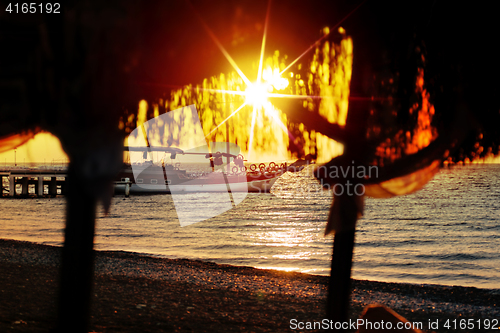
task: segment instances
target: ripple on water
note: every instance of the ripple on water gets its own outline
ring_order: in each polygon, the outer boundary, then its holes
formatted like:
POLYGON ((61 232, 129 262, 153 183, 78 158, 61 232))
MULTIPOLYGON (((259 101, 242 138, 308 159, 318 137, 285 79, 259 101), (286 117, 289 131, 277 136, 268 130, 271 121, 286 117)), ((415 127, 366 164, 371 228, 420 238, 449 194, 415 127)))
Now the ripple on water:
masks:
MULTIPOLYGON (((103 250, 127 250, 169 257, 210 260, 222 263, 295 270, 317 274, 328 274, 332 250, 332 238, 323 236, 332 193, 320 190, 315 181, 307 171, 297 174, 286 174, 276 182, 271 194, 250 194, 235 208, 211 219, 186 227, 179 226, 172 197, 168 195, 115 197, 109 215, 105 216, 99 211, 96 227, 96 248, 103 250)), ((500 234, 500 166, 493 165, 450 169, 444 169, 422 190, 411 195, 384 200, 366 199, 365 214, 358 224, 353 269, 353 278, 397 282, 427 283, 495 288, 500 288, 500 255, 498 249, 500 234)), ((64 226, 65 202, 64 198, 24 200, 14 200, 5 198, 0 201, 2 212, 0 227, 1 237, 50 244, 61 244, 64 226)))

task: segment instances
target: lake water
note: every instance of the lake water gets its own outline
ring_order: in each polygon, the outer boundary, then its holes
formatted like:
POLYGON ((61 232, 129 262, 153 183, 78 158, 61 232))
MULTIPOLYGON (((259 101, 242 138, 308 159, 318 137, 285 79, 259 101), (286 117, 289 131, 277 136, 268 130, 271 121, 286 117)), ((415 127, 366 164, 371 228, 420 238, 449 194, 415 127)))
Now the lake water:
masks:
MULTIPOLYGON (((121 250, 145 253, 172 258, 190 258, 229 264, 297 271, 315 274, 329 274, 333 238, 323 236, 332 193, 318 190, 317 182, 310 176, 310 168, 295 174, 285 174, 275 183, 271 194, 249 194, 239 205, 217 217, 185 227, 179 226, 171 195, 123 196, 114 197, 110 214, 106 216, 99 210, 96 231, 96 248, 100 250, 121 250)), ((461 168, 443 169, 423 190, 411 195, 389 199, 366 199, 365 215, 358 223, 353 269, 353 278, 382 281, 500 288, 500 165, 475 165, 461 168)), ((63 236, 65 198, 16 199, 2 198, 0 202, 0 237, 56 245, 62 244, 63 236)), ((207 194, 185 194, 195 201, 207 194)))

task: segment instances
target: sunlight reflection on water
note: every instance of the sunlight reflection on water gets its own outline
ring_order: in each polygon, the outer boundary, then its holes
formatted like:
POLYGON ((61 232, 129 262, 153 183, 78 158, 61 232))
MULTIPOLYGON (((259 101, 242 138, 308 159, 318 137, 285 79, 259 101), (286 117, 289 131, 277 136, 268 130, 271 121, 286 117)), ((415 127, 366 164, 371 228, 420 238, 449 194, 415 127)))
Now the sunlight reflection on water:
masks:
MULTIPOLYGON (((111 212, 106 218, 100 211, 97 223, 96 248, 100 250, 122 250, 147 253, 173 258, 187 258, 207 260, 221 263, 306 272, 316 274, 329 274, 333 238, 323 236, 331 196, 329 192, 309 190, 317 185, 306 170, 296 174, 286 174, 278 180, 270 194, 249 194, 245 200, 235 208, 208 220, 183 228, 179 226, 171 195, 114 197, 111 212)), ((487 165, 453 169, 443 169, 423 190, 411 195, 390 199, 366 199, 365 215, 358 223, 353 270, 353 278, 395 282, 425 283, 500 288, 500 255, 498 249, 500 242, 500 165, 487 165)), ((2 238, 24 240, 54 245, 61 245, 64 222, 64 198, 23 200, 3 198, 0 202, 2 213, 0 228, 2 238)))

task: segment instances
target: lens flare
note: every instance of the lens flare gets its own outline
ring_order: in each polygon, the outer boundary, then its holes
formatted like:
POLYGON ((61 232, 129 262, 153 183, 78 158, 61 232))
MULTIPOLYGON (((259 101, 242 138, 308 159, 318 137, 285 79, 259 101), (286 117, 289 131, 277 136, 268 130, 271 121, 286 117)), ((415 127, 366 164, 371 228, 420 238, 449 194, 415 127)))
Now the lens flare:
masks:
POLYGON ((266 84, 256 82, 246 88, 245 93, 245 99, 247 104, 255 106, 256 108, 263 107, 268 102, 269 92, 270 86, 266 84))
MULTIPOLYGON (((170 96, 149 107, 142 106, 137 114, 132 114, 122 117, 120 125, 127 131, 137 123, 142 123, 153 115, 157 115, 192 104, 196 106, 207 142, 230 141, 238 144, 249 160, 253 158, 261 161, 278 160, 286 160, 310 154, 319 156, 318 162, 326 161, 342 153, 342 146, 328 137, 307 128, 301 123, 290 122, 285 113, 279 109, 285 107, 296 108, 298 113, 303 112, 305 118, 310 111, 318 114, 327 122, 345 125, 349 100, 349 86, 352 68, 352 41, 343 29, 336 29, 341 38, 340 43, 328 40, 327 36, 338 33, 328 28, 322 29, 322 37, 296 58, 291 61, 277 51, 266 58, 265 54, 266 40, 269 28, 271 2, 269 0, 265 21, 261 47, 255 68, 257 81, 251 82, 192 5, 204 29, 235 71, 206 78, 201 84, 184 86, 170 91, 170 96), (310 52, 311 56, 306 62, 304 55, 310 52), (295 66, 293 72, 287 71, 295 66)), ((175 146, 179 143, 174 141, 162 142, 165 133, 176 129, 163 124, 153 131, 155 140, 161 145, 175 146)), ((186 119, 177 119, 184 129, 188 131, 190 127, 186 119)))

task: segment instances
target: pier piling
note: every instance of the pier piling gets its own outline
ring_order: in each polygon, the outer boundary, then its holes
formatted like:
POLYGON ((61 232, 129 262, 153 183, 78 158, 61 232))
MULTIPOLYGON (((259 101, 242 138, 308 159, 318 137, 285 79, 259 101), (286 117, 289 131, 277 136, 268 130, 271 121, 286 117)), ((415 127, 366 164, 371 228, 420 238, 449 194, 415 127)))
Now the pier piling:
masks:
POLYGON ((43 196, 44 192, 43 178, 42 176, 38 176, 37 183, 37 192, 36 192, 39 197, 43 196))
POLYGON ((4 194, 4 192, 6 192, 8 188, 7 186, 4 186, 4 180, 8 181, 9 179, 9 174, 7 173, 1 173, 1 185, 2 191, 0 196, 3 196, 4 194))
POLYGON ((29 178, 30 177, 22 177, 21 180, 21 192, 22 196, 28 196, 29 178))
POLYGON ((18 183, 21 188, 20 191, 20 197, 26 197, 35 195, 39 197, 44 196, 46 192, 45 188, 48 187, 47 192, 50 196, 54 196, 58 195, 58 189, 60 189, 60 194, 63 195, 65 194, 67 175, 66 170, 59 168, 50 169, 44 168, 41 169, 37 168, 25 169, 11 168, 13 169, 0 171, 0 177, 2 184, 2 191, 1 196, 6 195, 10 197, 15 197, 19 195, 19 191, 17 189, 18 183), (8 186, 4 181, 8 178, 8 186))
POLYGON ((125 186, 125 197, 129 197, 130 191, 130 180, 129 178, 125 178, 126 185, 125 186))
MULTIPOLYGON (((66 195, 68 190, 67 177, 67 171, 60 168, 47 169, 49 168, 36 168, 26 169, 13 168, 11 169, 0 170, 0 180, 2 185, 1 189, 0 196, 17 197, 24 197, 35 196, 40 197, 47 196, 54 197, 58 195, 66 195)), ((125 185, 125 196, 129 198, 132 181, 128 178, 125 178, 120 181, 116 181, 115 184, 125 185)))
POLYGON ((11 175, 9 177, 9 196, 13 197, 15 194, 15 176, 11 175))
POLYGON ((57 194, 57 184, 56 177, 51 177, 51 179, 49 185, 49 195, 52 196, 56 196, 57 194))

